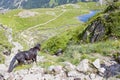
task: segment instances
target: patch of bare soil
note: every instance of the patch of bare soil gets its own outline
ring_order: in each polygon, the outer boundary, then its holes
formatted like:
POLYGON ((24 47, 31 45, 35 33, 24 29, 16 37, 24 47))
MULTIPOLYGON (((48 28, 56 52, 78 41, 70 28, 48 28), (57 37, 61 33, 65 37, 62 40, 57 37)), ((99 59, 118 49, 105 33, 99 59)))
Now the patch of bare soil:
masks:
POLYGON ((18 15, 19 17, 24 18, 32 17, 38 14, 38 12, 28 11, 30 10, 25 10, 18 13, 18 15))

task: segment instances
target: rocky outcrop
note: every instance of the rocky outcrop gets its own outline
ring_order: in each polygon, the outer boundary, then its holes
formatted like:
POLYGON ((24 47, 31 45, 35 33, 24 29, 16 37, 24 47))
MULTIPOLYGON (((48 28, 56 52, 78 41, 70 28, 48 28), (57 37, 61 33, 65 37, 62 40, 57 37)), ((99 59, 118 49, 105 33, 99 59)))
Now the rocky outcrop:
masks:
POLYGON ((48 69, 44 68, 43 68, 39 66, 36 66, 34 63, 32 67, 27 69, 15 71, 16 72, 7 73, 7 67, 3 64, 0 65, 0 72, 1 72, 0 76, 0 80, 5 80, 3 79, 8 80, 106 80, 104 79, 108 78, 108 80, 117 80, 116 75, 119 75, 120 71, 120 64, 115 64, 117 63, 109 65, 105 64, 101 64, 101 60, 99 59, 97 59, 93 62, 91 62, 87 59, 85 59, 83 60, 76 66, 72 64, 69 62, 64 62, 64 66, 58 65, 52 65, 47 68, 48 69), (104 69, 103 71, 99 69, 104 69), (87 65, 86 69, 85 66, 85 65, 87 65), (101 72, 102 74, 102 75, 100 74, 101 72), (83 63, 83 67, 82 65, 83 63), (113 79, 110 79, 111 78, 113 79))
POLYGON ((88 26, 83 33, 83 40, 87 42, 91 42, 92 43, 100 40, 100 38, 101 40, 103 36, 104 38, 105 32, 105 27, 100 18, 98 18, 98 19, 94 21, 89 25, 88 26))
POLYGON ((81 61, 77 67, 77 70, 80 72, 84 72, 84 73, 88 71, 90 69, 88 61, 89 63, 89 60, 87 59, 85 59, 81 61))
POLYGON ((104 40, 109 39, 115 39, 120 38, 120 27, 119 29, 120 23, 120 10, 119 12, 120 7, 120 3, 119 2, 117 3, 113 3, 115 4, 111 6, 114 7, 114 11, 113 9, 112 11, 113 8, 109 8, 109 6, 103 11, 105 12, 102 12, 92 18, 90 18, 92 19, 88 21, 87 25, 88 25, 86 29, 83 31, 82 36, 82 40, 86 42, 91 42, 91 43, 104 40))

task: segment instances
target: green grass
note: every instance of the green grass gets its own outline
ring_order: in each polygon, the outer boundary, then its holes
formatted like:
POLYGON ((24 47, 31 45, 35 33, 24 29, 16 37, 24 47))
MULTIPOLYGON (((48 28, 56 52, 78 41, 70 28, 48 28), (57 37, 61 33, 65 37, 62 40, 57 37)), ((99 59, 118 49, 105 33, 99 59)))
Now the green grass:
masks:
POLYGON ((80 61, 80 60, 84 59, 88 59, 92 61, 93 61, 98 57, 92 56, 96 54, 96 55, 99 54, 103 56, 111 56, 115 53, 113 52, 116 52, 120 50, 120 41, 119 40, 117 41, 118 40, 114 41, 110 40, 108 41, 98 42, 93 44, 89 43, 87 44, 73 45, 69 45, 62 56, 59 57, 58 61, 59 63, 59 60, 64 62, 65 61, 69 61, 74 64, 77 65, 80 61))
MULTIPOLYGON (((87 3, 85 5, 85 3, 79 3, 76 5, 81 6, 82 6, 81 8, 80 6, 80 9, 68 7, 67 5, 64 5, 65 8, 64 9, 66 10, 64 14, 59 17, 55 20, 43 26, 38 27, 38 30, 40 30, 44 28, 57 28, 62 26, 64 27, 68 25, 69 27, 68 26, 67 30, 63 28, 63 31, 61 35, 61 33, 56 35, 56 36, 53 37, 49 39, 43 43, 43 48, 47 50, 48 52, 52 52, 49 54, 53 54, 60 48, 64 50, 71 39, 73 39, 73 40, 77 37, 79 36, 73 33, 77 33, 79 34, 84 28, 85 27, 81 26, 82 23, 78 21, 77 17, 80 15, 87 13, 89 13, 90 9, 90 8, 87 7, 93 7, 91 9, 91 10, 94 9, 92 10, 96 9, 94 8, 95 6, 95 3, 87 3), (77 28, 77 27, 79 23, 79 27, 80 27, 82 28, 77 28), (76 25, 76 27, 72 28, 74 27, 71 25, 76 25), (94 7, 92 6, 90 5, 93 4, 94 4, 94 6, 94 7), (75 30, 76 28, 80 31, 75 30), (83 5, 84 4, 84 6, 85 6, 84 8, 83 5)), ((56 8, 60 9, 59 8, 63 9, 61 6, 56 8)), ((97 8, 100 9, 100 8, 101 7, 97 8)), ((71 6, 70 4, 69 6, 71 6)), ((60 32, 59 30, 58 32, 60 32)))
MULTIPOLYGON (((22 31, 30 27, 34 26, 38 24, 44 23, 51 19, 52 19, 61 13, 62 13, 62 9, 61 7, 57 7, 55 8, 48 8, 36 9, 32 9, 29 11, 34 11, 39 13, 39 14, 33 17, 23 18, 21 18, 17 16, 19 12, 23 11, 25 11, 21 9, 8 11, 7 13, 3 15, 1 13, 0 16, 0 22, 3 24, 7 25, 13 29, 15 33, 20 32, 18 31, 22 31), (57 15, 54 16, 45 14, 47 13, 45 12, 53 12, 57 15)), ((53 26, 57 27, 64 26, 68 24, 70 25, 71 24, 76 24, 80 22, 75 18, 78 16, 85 13, 88 13, 90 9, 94 9, 97 7, 92 7, 96 5, 96 3, 92 2, 89 3, 79 3, 76 5, 80 6, 80 9, 66 7, 66 11, 65 14, 64 14, 60 17, 54 21, 46 25, 42 26, 43 27, 55 27, 53 26), (88 8, 89 7, 91 8, 88 8)), ((98 8, 96 9, 98 9, 102 8, 100 7, 98 8)))
POLYGON ((45 52, 46 51, 50 52, 50 54, 55 54, 57 51, 58 50, 60 49, 65 50, 68 45, 70 42, 70 41, 75 43, 76 42, 78 41, 77 37, 78 39, 78 34, 83 31, 84 27, 85 26, 79 26, 77 27, 73 27, 69 29, 61 34, 59 34, 49 39, 42 44, 42 48, 45 52))
MULTIPOLYGON (((67 60, 74 64, 78 64, 81 59, 85 59, 86 58, 92 60, 92 61, 95 60, 96 57, 92 55, 99 54, 103 56, 113 56, 114 53, 119 52, 120 48, 120 40, 110 40, 106 39, 108 40, 94 43, 84 43, 80 42, 82 43, 76 45, 75 44, 71 44, 67 45, 67 47, 63 55, 61 56, 64 58, 60 58, 60 61, 65 61, 67 60)), ((110 27, 111 29, 111 35, 119 37, 119 18, 118 14, 119 16, 119 11, 117 10, 114 12, 109 13, 111 21, 112 19, 113 21, 114 22, 109 22, 109 19, 107 19, 105 25, 106 23, 105 27, 110 27)), ((100 13, 96 15, 91 19, 90 20, 86 25, 89 23, 91 23, 91 21, 94 21, 98 16, 103 18, 103 15, 105 14, 101 13, 100 15, 100 13)))
POLYGON ((0 64, 4 63, 5 59, 4 57, 0 52, 0 64))
POLYGON ((19 65, 16 67, 15 67, 14 71, 16 71, 24 69, 28 69, 32 67, 32 64, 27 64, 29 65, 19 65))
MULTIPOLYGON (((50 15, 49 16, 47 15, 46 17, 42 17, 42 15, 38 16, 34 16, 39 18, 40 19, 36 19, 36 18, 34 19, 38 21, 36 23, 33 19, 33 22, 31 17, 30 20, 32 21, 32 24, 35 23, 33 24, 38 24, 45 23, 38 20, 42 20, 42 21, 46 20, 46 22, 52 19, 56 18, 56 19, 46 24, 33 28, 30 30, 28 30, 33 32, 36 31, 40 31, 34 36, 38 36, 38 41, 36 41, 42 43, 44 42, 50 38, 56 35, 58 35, 71 29, 73 29, 73 27, 76 28, 76 27, 81 25, 82 24, 84 23, 78 22, 80 21, 76 18, 80 15, 87 13, 89 13, 90 9, 84 9, 84 10, 80 8, 81 9, 72 8, 68 8, 64 9, 67 10, 59 17, 56 17, 59 15, 64 11, 62 11, 63 9, 64 8, 58 7, 54 8, 42 9, 33 9, 30 11, 35 11, 40 13, 41 14, 48 12, 55 12, 56 14, 56 16, 54 16, 49 17, 50 15), (46 34, 48 38, 46 39, 45 40, 43 36, 46 36, 46 34)), ((20 24, 24 25, 26 22, 26 25, 27 23, 26 27, 24 26, 23 28, 21 27, 18 27, 16 33, 17 32, 27 29, 28 28, 33 27, 31 26, 27 26, 28 25, 31 25, 28 23, 31 23, 30 21, 27 22, 26 20, 25 22, 23 21, 21 22, 24 22, 20 24), (18 29, 19 28, 19 31, 18 30, 18 29)), ((20 38, 20 43, 22 41, 20 38)), ((18 18, 18 20, 21 20, 21 19, 18 18)), ((16 37, 16 39, 19 39, 19 38, 16 37)), ((92 3, 90 4, 94 4, 96 3, 92 3)), ((17 35, 15 34, 14 36, 15 36, 17 35)), ((84 4, 86 3, 82 3, 84 4)), ((85 5, 81 5, 83 6, 85 5)), ((19 22, 21 21, 17 21, 19 22)), ((23 43, 22 45, 24 45, 23 43)), ((20 33, 17 33, 18 34, 20 33)), ((17 36, 20 36, 18 35, 17 36)))
POLYGON ((8 41, 7 37, 5 35, 5 31, 1 29, 0 30, 0 44, 1 48, 0 51, 1 51, 5 48, 11 49, 12 46, 8 41))
MULTIPOLYGON (((14 33, 25 30, 26 29, 30 27, 34 26, 38 24, 44 23, 49 20, 55 17, 56 16, 48 15, 46 13, 48 9, 44 9, 43 11, 43 9, 39 9, 39 11, 37 10, 34 11, 38 11, 38 14, 35 16, 34 17, 22 18, 18 16, 18 13, 23 11, 25 10, 14 10, 10 11, 7 13, 3 15, 1 13, 0 18, 1 18, 0 21, 2 24, 5 24, 9 26, 10 28, 11 26, 14 31, 14 33)), ((61 11, 60 9, 57 13, 60 13, 61 11)), ((57 10, 53 10, 53 12, 55 11, 57 10)), ((30 10, 33 11, 35 10, 30 10)), ((57 15, 59 14, 55 14, 57 15)))
MULTIPOLYGON (((38 42, 46 42, 41 44, 44 45, 48 47, 50 46, 44 44, 50 41, 51 42, 49 39, 51 39, 51 37, 55 37, 56 35, 58 42, 51 51, 54 52, 54 48, 57 50, 59 48, 69 48, 66 46, 70 46, 67 44, 71 44, 71 42, 69 42, 69 40, 77 42, 78 41, 77 36, 78 38, 78 33, 80 33, 84 30, 85 26, 85 25, 78 20, 77 17, 83 14, 89 13, 90 10, 102 9, 104 7, 95 7, 96 3, 91 2, 89 3, 77 3, 77 7, 78 6, 81 8, 76 8, 70 5, 70 6, 65 5, 65 8, 63 8, 60 6, 53 8, 48 8, 34 9, 30 9, 28 10, 40 13, 34 16, 35 17, 21 18, 17 16, 19 12, 24 11, 23 9, 11 10, 4 14, 5 15, 0 14, 0 23, 4 24, 13 29, 13 32, 14 40, 20 42, 24 47, 28 49, 28 45, 20 38, 19 39, 19 34, 23 31, 36 25, 42 24, 52 19, 56 18, 56 19, 44 25, 36 27, 28 31, 30 31, 35 32, 33 31, 38 31, 35 36, 37 36, 38 40, 38 42), (67 10, 59 17, 56 16, 60 15, 63 11, 63 9, 67 10), (53 15, 55 16, 46 14, 48 12, 52 14, 54 11, 55 15, 53 15), (42 37, 48 35, 48 38, 44 40, 42 37), (59 44, 60 44, 60 46, 56 46, 59 44), (49 35, 52 34, 54 35, 49 35)), ((60 64, 60 63, 70 59, 71 62, 75 64, 76 64, 82 59, 88 57, 87 55, 83 55, 83 57, 79 59, 80 54, 79 56, 79 51, 75 53, 77 54, 74 54, 74 59, 72 60, 68 57, 64 55, 60 57, 54 57, 48 54, 42 54, 45 55, 49 62, 40 63, 40 65, 44 67, 52 65, 58 63, 56 64, 60 64), (75 58, 75 55, 78 55, 78 58, 75 58)), ((4 36, 3 31, 1 35, 0 33, 0 36, 2 36, 6 39, 3 40, 5 44, 6 41, 7 43, 7 39, 4 36)), ((20 67, 16 68, 18 70, 25 67, 20 67)), ((1 41, 0 39, 1 43, 3 43, 2 40, 1 41)), ((66 54, 67 54, 67 52, 63 53, 66 54)), ((29 40, 28 38, 27 40, 29 40)), ((54 42, 56 42, 55 40, 54 42)), ((52 54, 54 53, 50 53, 52 54)))
POLYGON ((72 46, 74 45, 67 47, 69 48, 65 51, 68 52, 66 51, 71 52, 67 54, 72 54, 73 51, 79 51, 77 52, 81 53, 85 54, 84 53, 86 54, 95 53, 99 53, 103 55, 112 55, 110 54, 114 51, 119 51, 120 47, 120 41, 118 40, 119 41, 115 40, 117 41, 108 40, 108 41, 99 42, 95 43, 90 43, 86 44, 76 45, 72 46), (71 51, 68 51, 69 50, 71 51))

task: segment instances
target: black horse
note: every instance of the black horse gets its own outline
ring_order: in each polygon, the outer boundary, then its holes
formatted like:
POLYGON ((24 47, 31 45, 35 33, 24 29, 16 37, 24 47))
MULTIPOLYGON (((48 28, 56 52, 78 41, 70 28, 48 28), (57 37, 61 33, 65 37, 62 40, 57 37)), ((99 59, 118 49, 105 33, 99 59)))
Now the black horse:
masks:
POLYGON ((18 62, 18 64, 25 64, 26 61, 32 60, 34 63, 34 61, 37 62, 37 51, 39 50, 40 52, 40 46, 42 45, 38 44, 36 46, 32 48, 27 51, 21 51, 16 54, 11 61, 9 67, 8 72, 12 72, 12 71, 15 66, 16 59, 18 62))

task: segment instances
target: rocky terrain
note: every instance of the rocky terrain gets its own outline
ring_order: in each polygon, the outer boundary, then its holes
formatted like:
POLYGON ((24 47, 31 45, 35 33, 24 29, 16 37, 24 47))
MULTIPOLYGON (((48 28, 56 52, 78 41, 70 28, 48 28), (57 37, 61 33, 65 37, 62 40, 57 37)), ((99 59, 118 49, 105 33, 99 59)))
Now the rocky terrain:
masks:
MULTIPOLYGON (((0 26, 1 33, 4 35, 0 35, 3 39, 3 41, 0 37, 0 46, 1 50, 0 54, 3 55, 4 59, 3 60, 1 55, 0 57, 0 61, 2 61, 0 65, 0 80, 120 80, 120 46, 120 39, 119 41, 120 35, 119 27, 120 15, 120 9, 119 5, 120 3, 115 3, 113 6, 113 4, 108 6, 104 11, 94 16, 85 24, 77 21, 76 16, 80 15, 80 11, 81 13, 82 14, 90 11, 88 9, 88 5, 86 10, 77 4, 76 6, 71 4, 58 7, 59 11, 54 9, 50 9, 22 10, 14 10, 5 14, 1 14, 0 16, 2 20, 0 21, 6 24, 11 25, 10 27, 2 24, 0 26), (32 47, 35 43, 33 38, 35 37, 39 38, 38 42, 43 42, 39 40, 43 40, 45 41, 45 37, 42 39, 42 38, 45 34, 46 38, 47 36, 46 43, 42 43, 42 48, 37 57, 37 63, 35 63, 20 65, 14 68, 13 72, 9 73, 7 72, 10 62, 13 57, 18 51, 22 51, 23 47, 28 49, 28 47, 32 47), (3 49, 9 50, 3 45, 7 42, 12 45, 12 47, 10 47, 10 52, 8 51, 4 52, 5 50, 3 49), (36 24, 30 25, 28 24, 31 23, 35 18, 36 17, 38 18, 35 20, 36 24), (55 52, 59 50, 63 51, 60 55, 55 52), (82 10, 78 11, 78 8, 84 9, 82 13, 82 10), (53 13, 48 14, 48 10, 49 10, 53 13), (45 21, 40 23, 41 22, 45 17, 45 21), (29 45, 25 46, 25 44, 26 43, 29 45), (46 13, 48 15, 42 15, 46 13), (42 19, 41 15, 44 16, 42 19), (14 32, 13 31, 13 30, 18 30, 14 32), (21 25, 19 24, 25 24, 23 25, 19 26, 21 25), (18 32, 20 34, 15 34, 18 32), (40 17, 40 21, 38 20, 40 17), (20 43, 22 43, 22 47, 20 43), (30 22, 28 21, 31 20, 30 22)), ((21 0, 20 2, 16 1, 17 2, 21 5, 23 1, 27 1, 29 0, 21 0)), ((12 3, 10 2, 8 1, 8 3, 12 3)), ((3 0, 2 3, 4 3, 3 0)), ((68 0, 71 1, 73 0, 68 0)))
MULTIPOLYGON (((66 61, 62 63, 64 65, 52 65, 47 68, 44 68, 40 66, 36 66, 38 65, 34 63, 31 64, 34 65, 30 68, 17 70, 18 71, 14 71, 10 73, 7 72, 8 68, 9 67, 4 64, 0 64, 0 80, 107 80, 105 79, 110 80, 120 80, 120 64, 119 64, 112 59, 113 58, 105 57, 100 57, 103 59, 97 59, 92 62, 87 59, 83 59, 78 65, 74 65, 69 62, 66 61)), ((38 58, 38 62, 43 63, 41 62, 46 61, 46 59, 44 59, 44 56, 39 56, 38 58)))

